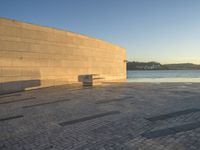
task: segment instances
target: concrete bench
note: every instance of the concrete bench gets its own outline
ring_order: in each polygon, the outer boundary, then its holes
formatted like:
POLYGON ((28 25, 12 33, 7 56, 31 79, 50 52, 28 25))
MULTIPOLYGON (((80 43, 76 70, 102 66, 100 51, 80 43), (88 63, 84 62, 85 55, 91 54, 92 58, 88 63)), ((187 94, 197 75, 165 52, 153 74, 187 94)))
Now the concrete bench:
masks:
POLYGON ((98 84, 101 82, 98 82, 102 79, 104 78, 99 77, 99 74, 88 74, 86 75, 79 75, 78 80, 78 81, 83 83, 81 84, 84 86, 93 86, 93 85, 98 83, 98 84), (98 79, 99 81, 97 81, 98 79))

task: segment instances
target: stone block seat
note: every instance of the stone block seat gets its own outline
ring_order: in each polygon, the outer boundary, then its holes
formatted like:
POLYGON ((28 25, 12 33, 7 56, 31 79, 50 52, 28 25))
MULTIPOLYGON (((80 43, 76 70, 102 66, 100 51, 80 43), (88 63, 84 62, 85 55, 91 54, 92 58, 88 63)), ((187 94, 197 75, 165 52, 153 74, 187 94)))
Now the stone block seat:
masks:
POLYGON ((79 75, 78 77, 78 81, 83 83, 81 84, 84 86, 91 86, 101 84, 102 79, 105 79, 101 77, 100 78, 100 74, 87 74, 85 75, 79 75))

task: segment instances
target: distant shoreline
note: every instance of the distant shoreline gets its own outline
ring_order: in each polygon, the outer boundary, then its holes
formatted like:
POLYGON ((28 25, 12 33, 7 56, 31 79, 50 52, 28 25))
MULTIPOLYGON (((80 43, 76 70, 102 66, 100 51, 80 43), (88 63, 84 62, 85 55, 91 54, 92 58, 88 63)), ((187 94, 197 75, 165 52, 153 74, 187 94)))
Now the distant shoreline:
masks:
POLYGON ((161 70, 157 69, 153 70, 154 69, 150 70, 151 69, 147 70, 138 70, 140 69, 136 70, 128 70, 127 68, 127 71, 198 71, 199 70, 200 72, 200 69, 159 69, 161 70))
POLYGON ((200 70, 200 65, 189 63, 172 64, 161 64, 157 62, 134 62, 136 61, 130 62, 128 60, 127 65, 127 70, 138 70, 136 71, 143 70, 200 70))

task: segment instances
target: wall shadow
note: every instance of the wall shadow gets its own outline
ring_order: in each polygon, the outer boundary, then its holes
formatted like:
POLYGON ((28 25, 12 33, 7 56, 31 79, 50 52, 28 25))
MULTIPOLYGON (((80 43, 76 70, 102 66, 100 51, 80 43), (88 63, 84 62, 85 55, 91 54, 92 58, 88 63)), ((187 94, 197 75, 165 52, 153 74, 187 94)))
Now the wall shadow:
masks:
POLYGON ((0 95, 7 94, 9 94, 17 92, 23 91, 27 88, 36 87, 41 85, 41 81, 39 80, 25 80, 21 81, 14 81, 10 82, 0 83, 0 95))
POLYGON ((8 94, 16 92, 23 91, 27 88, 29 88, 41 86, 41 82, 40 80, 41 76, 40 71, 39 69, 29 69, 31 68, 20 69, 13 67, 2 67, 2 74, 0 74, 0 94, 8 94), (32 78, 34 79, 31 79, 32 78))

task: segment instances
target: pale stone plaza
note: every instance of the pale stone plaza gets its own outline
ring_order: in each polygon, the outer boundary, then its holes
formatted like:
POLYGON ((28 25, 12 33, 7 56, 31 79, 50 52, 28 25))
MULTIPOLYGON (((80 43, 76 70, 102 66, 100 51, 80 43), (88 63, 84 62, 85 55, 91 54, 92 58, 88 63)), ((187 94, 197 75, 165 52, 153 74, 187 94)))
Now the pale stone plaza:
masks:
POLYGON ((85 87, 73 85, 52 87, 3 95, 0 96, 0 149, 3 150, 164 150, 198 150, 200 146, 200 84, 196 83, 112 83, 113 84, 104 83, 104 84, 92 87, 85 87))

